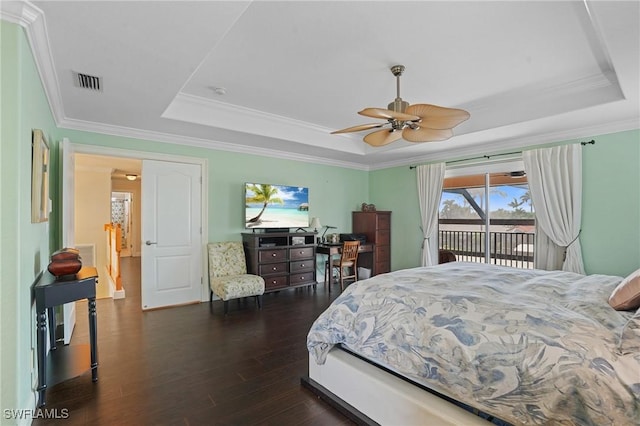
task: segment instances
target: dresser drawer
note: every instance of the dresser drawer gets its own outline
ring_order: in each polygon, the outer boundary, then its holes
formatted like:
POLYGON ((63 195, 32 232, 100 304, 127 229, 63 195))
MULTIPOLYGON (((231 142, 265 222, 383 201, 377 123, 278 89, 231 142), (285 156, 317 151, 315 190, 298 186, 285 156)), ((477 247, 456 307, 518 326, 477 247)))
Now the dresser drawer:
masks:
POLYGON ((375 241, 376 245, 389 245, 390 243, 390 230, 386 229, 388 230, 377 230, 375 233, 375 241))
POLYGON ((268 291, 276 289, 286 288, 288 284, 287 281, 287 276, 279 276, 275 277, 263 277, 265 281, 265 291, 268 291))
POLYGON ((301 247, 299 248, 291 248, 290 251, 289 256, 290 254, 290 260, 293 260, 312 259, 314 255, 314 248, 312 247, 301 247))
POLYGON ((302 284, 309 283, 315 281, 315 276, 314 271, 310 271, 308 272, 292 274, 289 277, 290 286, 296 286, 302 284))
POLYGON ((276 262, 282 262, 287 260, 287 254, 286 249, 274 249, 270 250, 260 250, 258 255, 258 259, 259 263, 276 262))
POLYGON ((376 245, 375 250, 376 257, 377 261, 388 261, 390 257, 390 246, 388 245, 376 245))
POLYGON ((381 214, 379 215, 378 216, 377 225, 377 229, 382 230, 382 229, 386 229, 386 230, 390 229, 390 215, 385 214, 381 214))
POLYGON ((292 261, 290 264, 290 273, 295 273, 299 272, 312 271, 314 270, 315 266, 313 259, 307 259, 309 260, 296 261, 292 261))
POLYGON ((382 261, 380 262, 376 262, 375 269, 375 273, 377 274, 381 274, 390 272, 390 262, 388 261, 382 261))
POLYGON ((287 263, 271 263, 267 264, 263 264, 259 265, 259 275, 263 275, 276 274, 280 273, 281 274, 287 272, 287 263))

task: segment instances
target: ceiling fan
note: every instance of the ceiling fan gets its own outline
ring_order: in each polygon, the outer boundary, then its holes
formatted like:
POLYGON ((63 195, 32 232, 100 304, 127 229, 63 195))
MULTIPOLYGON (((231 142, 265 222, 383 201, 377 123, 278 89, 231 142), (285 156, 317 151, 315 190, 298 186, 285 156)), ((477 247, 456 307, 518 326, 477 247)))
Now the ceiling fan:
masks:
POLYGON ((388 126, 390 127, 367 134, 363 141, 374 147, 384 146, 402 138, 409 142, 426 142, 447 140, 453 136, 452 128, 466 120, 471 116, 468 112, 460 109, 449 108, 428 104, 418 104, 410 105, 400 97, 400 77, 406 68, 402 65, 395 65, 390 68, 396 78, 397 88, 397 97, 388 105, 387 109, 379 108, 365 108, 357 114, 373 118, 386 119, 387 123, 376 123, 359 125, 331 132, 333 134, 355 132, 388 126))

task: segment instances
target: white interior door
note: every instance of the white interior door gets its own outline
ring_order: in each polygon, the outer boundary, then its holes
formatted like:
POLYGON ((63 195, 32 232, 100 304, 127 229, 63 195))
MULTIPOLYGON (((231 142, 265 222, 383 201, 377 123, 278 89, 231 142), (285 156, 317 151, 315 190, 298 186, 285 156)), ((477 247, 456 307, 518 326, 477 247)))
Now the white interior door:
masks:
POLYGON ((197 302, 201 300, 202 289, 201 194, 201 179, 202 171, 200 165, 150 160, 143 160, 141 185, 142 189, 141 209, 142 213, 142 309, 148 309, 197 302))
MULTIPOLYGON (((63 138, 62 144, 60 144, 60 157, 62 161, 61 167, 62 171, 62 243, 63 247, 75 247, 74 224, 75 216, 74 212, 75 206, 74 194, 75 188, 74 172, 75 166, 75 154, 72 146, 70 142, 67 138, 63 138)), ((70 343, 76 320, 75 302, 71 302, 63 305, 63 317, 64 343, 65 345, 70 343)))

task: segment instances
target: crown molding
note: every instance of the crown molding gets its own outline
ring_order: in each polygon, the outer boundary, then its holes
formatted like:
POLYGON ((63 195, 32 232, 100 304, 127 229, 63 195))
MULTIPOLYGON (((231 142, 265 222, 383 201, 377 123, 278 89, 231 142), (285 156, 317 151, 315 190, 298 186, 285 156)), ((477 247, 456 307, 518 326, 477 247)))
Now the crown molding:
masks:
POLYGON ((4 1, 0 3, 0 19, 19 25, 25 28, 29 27, 33 23, 43 15, 42 10, 38 8, 30 2, 22 1, 4 1))
POLYGON ((370 166, 364 164, 330 159, 289 152, 258 147, 241 145, 210 139, 206 139, 138 129, 121 126, 117 126, 65 118, 57 126, 61 128, 135 139, 201 148, 211 150, 217 150, 282 159, 361 170, 368 171, 370 166))
MULTIPOLYGON (((49 42, 44 12, 29 1, 10 1, 0 0, 0 19, 22 26, 25 30, 54 120, 58 127, 122 137, 210 149, 368 171, 379 169, 482 155, 572 139, 636 129, 640 128, 638 118, 628 119, 520 138, 499 136, 483 144, 442 150, 406 159, 375 163, 366 157, 377 150, 363 143, 356 135, 328 135, 332 129, 262 111, 254 110, 180 92, 161 117, 218 127, 268 137, 290 140, 307 145, 361 156, 362 162, 336 160, 259 147, 232 144, 227 142, 71 119, 65 116, 60 89, 49 42), (183 114, 197 109, 198 116, 194 122, 192 116, 183 114), (212 119, 219 120, 217 124, 211 124, 212 119)), ((545 86, 539 85, 524 87, 514 92, 503 93, 477 100, 470 109, 487 110, 499 104, 507 104, 524 99, 543 98, 548 102, 562 94, 575 101, 582 96, 593 96, 603 103, 624 98, 601 28, 589 9, 590 1, 584 0, 584 4, 576 2, 580 18, 586 23, 587 35, 593 53, 601 72, 545 86)), ((467 134, 475 133, 474 129, 469 128, 467 134)), ((470 108, 468 104, 460 107, 470 108)))
POLYGON ((241 132, 291 141, 312 146, 321 146, 328 149, 359 155, 365 155, 365 149, 361 144, 342 140, 330 134, 332 130, 322 126, 262 111, 218 101, 186 93, 178 93, 161 116, 166 119, 170 119, 241 132))
POLYGON ((407 159, 380 163, 370 166, 370 170, 377 170, 395 167, 455 160, 461 158, 487 155, 488 156, 495 155, 508 150, 529 148, 533 149, 535 146, 566 141, 583 138, 589 138, 601 135, 640 129, 640 118, 629 118, 624 120, 560 131, 546 133, 524 138, 507 138, 495 140, 491 142, 455 149, 449 149, 407 159))
POLYGON ((58 84, 58 80, 51 51, 46 24, 45 17, 43 11, 28 1, 0 1, 0 18, 22 26, 25 30, 29 44, 33 53, 35 64, 42 82, 46 97, 50 107, 53 116, 56 123, 59 123, 64 115, 61 93, 58 84))
POLYGON ((550 81, 540 82, 534 85, 524 86, 466 103, 457 107, 477 112, 495 110, 505 105, 511 105, 522 102, 522 99, 527 99, 529 103, 538 103, 542 105, 551 105, 579 95, 581 97, 600 89, 610 89, 617 95, 615 99, 624 99, 620 88, 617 83, 618 79, 614 72, 610 70, 555 82, 550 81))

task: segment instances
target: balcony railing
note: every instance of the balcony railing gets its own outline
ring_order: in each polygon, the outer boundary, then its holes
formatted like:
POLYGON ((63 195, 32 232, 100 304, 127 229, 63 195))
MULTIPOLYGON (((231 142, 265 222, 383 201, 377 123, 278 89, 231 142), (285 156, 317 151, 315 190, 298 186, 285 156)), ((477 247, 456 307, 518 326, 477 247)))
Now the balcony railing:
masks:
MULTIPOLYGON (((495 264, 527 269, 533 269, 533 262, 535 238, 535 233, 514 231, 494 232, 489 231, 489 255, 490 263, 495 264)), ((439 232, 439 249, 452 251, 456 256, 457 260, 462 261, 485 263, 486 232, 469 230, 440 230, 439 232)), ((502 220, 496 221, 492 220, 490 224, 516 228, 518 225, 533 226, 533 220, 502 220)), ((482 221, 470 220, 441 220, 440 224, 459 225, 482 225, 482 221)))

